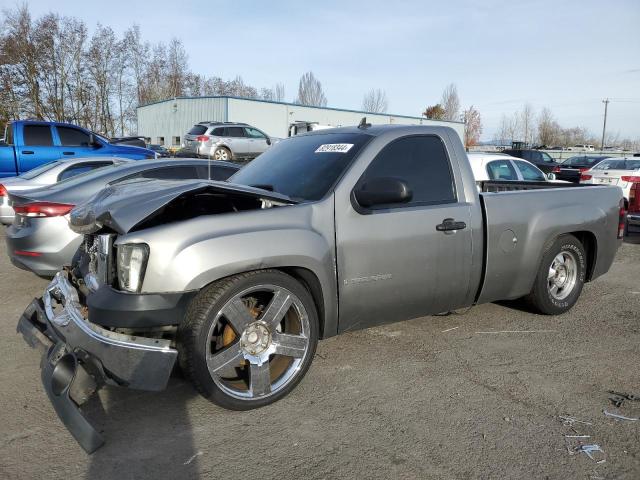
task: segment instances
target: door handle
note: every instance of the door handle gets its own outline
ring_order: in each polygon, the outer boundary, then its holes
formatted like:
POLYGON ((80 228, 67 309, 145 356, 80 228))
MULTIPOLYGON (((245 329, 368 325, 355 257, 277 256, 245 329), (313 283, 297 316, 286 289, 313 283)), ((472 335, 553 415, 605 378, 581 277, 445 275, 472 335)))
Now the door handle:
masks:
POLYGON ((436 225, 436 230, 443 232, 459 230, 466 228, 466 223, 461 221, 456 221, 451 218, 445 218, 441 224, 436 225))
POLYGON ((27 150, 23 150, 22 153, 23 154, 34 154, 34 151, 27 150))
POLYGON ((65 151, 64 150, 63 155, 74 155, 75 152, 71 151, 65 151))

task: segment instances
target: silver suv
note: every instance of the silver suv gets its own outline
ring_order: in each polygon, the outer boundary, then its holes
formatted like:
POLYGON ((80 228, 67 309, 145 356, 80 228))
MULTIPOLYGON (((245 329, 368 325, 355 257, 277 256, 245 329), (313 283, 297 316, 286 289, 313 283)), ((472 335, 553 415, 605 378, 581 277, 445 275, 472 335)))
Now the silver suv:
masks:
POLYGON ((216 160, 249 159, 255 158, 266 150, 272 142, 268 135, 256 128, 243 123, 227 122, 200 122, 192 127, 184 137, 183 152, 203 157, 212 158, 216 160))

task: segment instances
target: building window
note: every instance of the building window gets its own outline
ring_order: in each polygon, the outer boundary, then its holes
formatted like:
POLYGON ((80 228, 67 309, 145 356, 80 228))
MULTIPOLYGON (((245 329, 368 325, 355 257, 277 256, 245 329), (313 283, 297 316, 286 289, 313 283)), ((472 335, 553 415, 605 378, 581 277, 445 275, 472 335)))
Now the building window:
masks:
POLYGON ((180 142, 181 140, 180 136, 173 136, 172 139, 172 145, 175 146, 180 146, 180 142))
POLYGON ((157 143, 160 145, 164 146, 164 137, 157 137, 157 143))

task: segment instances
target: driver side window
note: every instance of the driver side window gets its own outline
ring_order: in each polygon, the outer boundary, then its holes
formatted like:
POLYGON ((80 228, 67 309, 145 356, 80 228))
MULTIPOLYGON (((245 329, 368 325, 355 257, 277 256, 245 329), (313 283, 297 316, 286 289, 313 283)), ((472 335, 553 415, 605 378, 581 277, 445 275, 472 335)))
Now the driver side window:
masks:
POLYGON ((516 165, 525 181, 546 181, 545 177, 541 170, 534 166, 526 162, 520 161, 515 161, 516 165))

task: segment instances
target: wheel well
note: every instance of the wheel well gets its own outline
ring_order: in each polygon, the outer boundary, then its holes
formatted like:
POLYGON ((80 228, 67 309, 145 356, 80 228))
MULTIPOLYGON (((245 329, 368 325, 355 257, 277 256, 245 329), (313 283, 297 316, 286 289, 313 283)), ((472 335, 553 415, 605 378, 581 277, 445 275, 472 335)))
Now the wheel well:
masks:
POLYGON ((298 267, 280 267, 275 269, 279 270, 291 276, 297 280, 308 290, 312 297, 318 313, 319 326, 320 330, 320 338, 324 338, 325 322, 324 300, 320 282, 314 273, 306 268, 298 267))
POLYGON ((594 234, 588 231, 580 231, 576 232, 567 232, 569 233, 577 238, 582 244, 585 250, 587 261, 587 269, 585 279, 587 282, 591 280, 593 273, 597 256, 597 240, 594 234))

